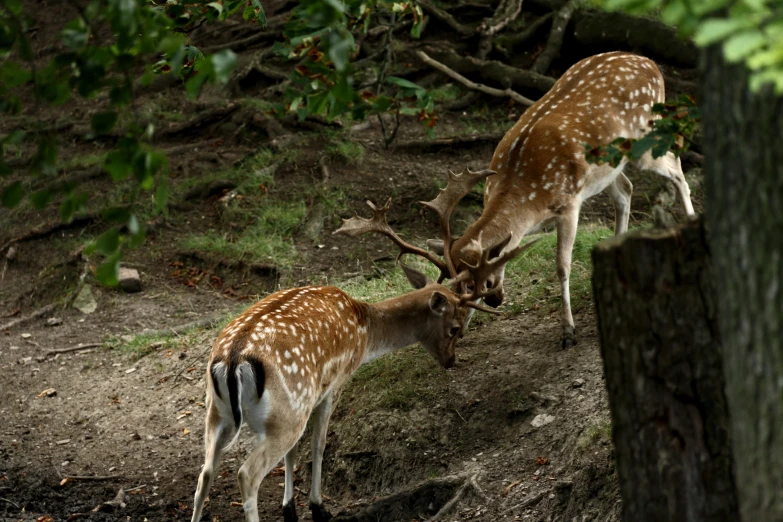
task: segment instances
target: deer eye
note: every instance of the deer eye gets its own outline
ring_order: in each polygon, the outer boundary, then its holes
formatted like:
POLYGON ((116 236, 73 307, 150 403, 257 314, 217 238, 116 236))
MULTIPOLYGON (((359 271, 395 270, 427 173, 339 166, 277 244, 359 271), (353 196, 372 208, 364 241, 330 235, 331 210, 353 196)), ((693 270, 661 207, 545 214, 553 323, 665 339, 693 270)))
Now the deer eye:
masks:
POLYGON ((492 289, 494 284, 493 281, 488 280, 486 283, 486 288, 488 289, 492 289))
POLYGON ((454 337, 455 336, 459 333, 460 329, 460 327, 456 326, 454 327, 452 327, 449 332, 450 337, 454 337))

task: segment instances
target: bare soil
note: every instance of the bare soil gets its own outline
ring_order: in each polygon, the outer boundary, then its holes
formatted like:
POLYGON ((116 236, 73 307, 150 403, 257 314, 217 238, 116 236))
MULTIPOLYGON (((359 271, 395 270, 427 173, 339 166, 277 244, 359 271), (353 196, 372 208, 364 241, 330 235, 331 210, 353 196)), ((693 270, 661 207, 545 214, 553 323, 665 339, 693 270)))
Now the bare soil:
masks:
MULTIPOLYGON (((306 128, 288 128, 281 139, 260 131, 234 141, 235 128, 222 121, 170 137, 155 146, 212 143, 170 158, 174 197, 167 217, 153 219, 147 243, 129 254, 125 264, 140 271, 144 289, 133 295, 92 285, 99 308, 91 315, 63 308, 0 334, 0 520, 188 520, 203 453, 205 365, 216 330, 207 328, 139 351, 127 350, 128 337, 239 312, 257 298, 279 287, 315 283, 374 273, 374 264, 393 255, 392 247, 378 237, 355 240, 330 235, 343 218, 363 209, 364 199, 379 201, 394 195, 394 227, 419 240, 436 234, 435 221, 414 203, 432 198, 447 169, 483 168, 491 158, 494 144, 433 150, 383 149, 378 124, 358 133, 341 132, 368 151, 361 165, 330 157, 328 186, 343 192, 342 208, 328 217, 316 241, 297 239, 297 261, 280 271, 182 251, 180 244, 185 235, 233 226, 221 217, 220 194, 185 202, 176 187, 237 163, 260 147, 293 140, 297 157, 277 171, 268 197, 285 201, 323 182, 318 161, 325 155, 323 134, 306 128), (125 508, 92 509, 114 498, 120 488, 130 491, 125 508), (50 350, 108 341, 108 346, 55 355, 50 350), (74 476, 100 476, 100 480, 65 479, 74 476), (52 316, 63 320, 58 326, 46 326, 52 316)), ((330 424, 323 487, 331 512, 355 513, 382 496, 412 489, 409 497, 433 494, 414 488, 433 479, 463 474, 476 480, 446 520, 619 521, 620 505, 612 455, 608 408, 592 305, 574 311, 580 344, 569 350, 560 349, 559 307, 531 310, 472 327, 459 344, 457 367, 445 373, 413 348, 405 352, 412 366, 423 365, 438 378, 420 381, 422 399, 402 406, 372 409, 363 406, 375 391, 369 382, 347 390, 330 424), (544 415, 549 422, 534 428, 532 420, 544 415)), ((84 227, 74 227, 37 240, 17 243, 17 258, 7 265, 0 286, 0 324, 52 302, 61 302, 76 286, 85 262, 70 254, 83 238, 103 229, 99 220, 84 227)), ((438 130, 440 137, 509 129, 520 111, 497 100, 462 112, 442 114, 438 130)), ((228 455, 211 490, 204 520, 241 520, 236 473, 252 443, 244 437, 228 455)), ((190 115, 241 101, 216 88, 194 103, 175 92, 151 93, 137 101, 138 107, 190 115)), ((49 214, 0 210, 0 244, 56 217, 56 208, 49 214)), ((651 204, 665 183, 651 176, 633 178, 632 226, 649 222, 651 204)), ((278 469, 262 483, 259 495, 262 520, 281 520, 282 477, 278 469)), ((601 194, 583 206, 582 221, 612 225, 615 214, 608 198, 601 194)), ((300 519, 311 520, 307 507, 309 443, 300 447, 297 500, 300 519)), ((95 107, 74 102, 49 117, 86 125, 95 107)), ((104 144, 72 138, 60 151, 65 159, 97 153, 104 144)), ((428 520, 446 500, 414 503, 401 520, 428 520)), ((91 181, 91 207, 112 190, 111 182, 101 178, 91 181)), ((59 11, 40 11, 40 26, 57 29, 66 7, 59 11)), ((425 138, 413 120, 402 127, 400 141, 425 138)), ((696 172, 690 178, 698 212, 702 205, 696 172)), ((475 205, 456 216, 462 226, 476 215, 475 205)), ((242 105, 236 121, 249 121, 256 114, 242 105)), ((41 48, 54 45, 41 30, 41 48)))

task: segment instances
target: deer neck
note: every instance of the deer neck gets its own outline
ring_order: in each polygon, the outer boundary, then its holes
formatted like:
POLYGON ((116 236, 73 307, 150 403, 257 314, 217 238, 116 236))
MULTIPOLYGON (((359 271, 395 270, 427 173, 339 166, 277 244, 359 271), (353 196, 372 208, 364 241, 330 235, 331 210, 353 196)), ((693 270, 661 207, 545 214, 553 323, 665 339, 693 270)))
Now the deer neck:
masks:
POLYGON ((460 252, 474 241, 479 241, 482 247, 486 247, 495 244, 504 239, 510 234, 512 238, 509 248, 518 245, 525 233, 535 225, 535 216, 528 212, 524 212, 525 208, 513 208, 509 205, 496 204, 499 198, 495 198, 484 210, 479 219, 469 226, 461 237, 455 241, 452 247, 452 254, 456 260, 460 258, 460 252))
POLYGON ((429 315, 428 302, 422 290, 411 292, 377 303, 367 305, 368 341, 367 350, 363 362, 367 362, 390 352, 416 343, 423 337, 429 315))

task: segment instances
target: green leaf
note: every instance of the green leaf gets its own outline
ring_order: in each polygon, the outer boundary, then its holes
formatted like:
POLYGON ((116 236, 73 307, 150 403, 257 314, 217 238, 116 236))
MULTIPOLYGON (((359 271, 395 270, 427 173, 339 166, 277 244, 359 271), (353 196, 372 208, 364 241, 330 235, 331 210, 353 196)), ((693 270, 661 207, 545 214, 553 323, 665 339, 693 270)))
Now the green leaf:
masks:
POLYGON ((26 134, 24 131, 16 129, 11 132, 0 141, 0 143, 7 144, 18 144, 24 141, 26 134))
POLYGON ((4 188, 0 197, 0 201, 2 205, 8 208, 15 208, 21 201, 24 194, 24 190, 21 181, 15 181, 4 188))
POLYGON ((131 214, 128 219, 127 223, 127 227, 130 234, 134 236, 138 235, 141 230, 140 225, 138 219, 135 215, 131 214))
POLYGON ((128 207, 124 206, 116 206, 107 208, 102 211, 102 216, 104 220, 109 222, 120 223, 125 222, 129 219, 131 215, 128 207))
POLYGON ((119 281, 119 266, 122 255, 122 251, 117 251, 105 259, 104 262, 99 265, 96 270, 96 277, 104 285, 112 287, 117 285, 119 281))
POLYGON ((3 6, 16 16, 20 16, 22 13, 22 0, 3 0, 3 6))
POLYGON ((154 197, 156 205, 157 210, 161 211, 166 208, 169 195, 169 188, 167 183, 166 178, 162 178, 159 183, 154 197))
POLYGON ((113 181, 118 182, 130 176, 132 172, 132 168, 130 162, 131 159, 125 151, 116 150, 111 152, 107 155, 103 165, 104 169, 109 173, 113 181))
POLYGON ((94 250, 109 255, 114 254, 120 246, 120 232, 118 228, 114 228, 105 232, 94 241, 94 250))
POLYGON ((92 118, 92 128, 96 135, 104 135, 109 133, 117 122, 118 115, 115 111, 97 112, 92 118))
POLYGON ((229 49, 225 49, 209 57, 212 63, 215 80, 221 83, 225 83, 229 78, 236 65, 237 58, 234 52, 229 49))
POLYGON ((76 18, 67 24, 62 32, 62 41, 66 48, 75 51, 81 50, 85 48, 89 39, 89 29, 81 18, 76 18))
POLYGON ((734 63, 739 61, 748 56, 755 51, 763 47, 767 41, 765 35, 758 29, 748 29, 732 36, 725 41, 723 45, 724 56, 728 62, 734 63))
POLYGON ((13 171, 1 157, 0 159, 0 176, 4 177, 10 175, 13 171))
POLYGON ((713 18, 705 20, 701 23, 694 37, 694 42, 698 45, 704 47, 725 39, 729 36, 739 31, 748 27, 748 20, 740 18, 713 18))
POLYGON ((31 72, 21 66, 17 63, 12 61, 6 61, 0 68, 0 84, 7 88, 11 89, 24 84, 30 81, 32 77, 31 72))
POLYGON ((52 191, 48 189, 42 189, 34 192, 30 195, 30 200, 32 204, 35 209, 40 210, 44 209, 50 202, 52 198, 52 191))
POLYGON ((349 32, 333 31, 329 33, 327 40, 328 42, 328 56, 333 63, 337 71, 344 71, 354 47, 354 42, 353 35, 349 32))
POLYGON ((386 77, 386 82, 393 85, 396 85, 403 88, 408 89, 419 91, 424 91, 424 89, 416 84, 408 80, 402 78, 391 76, 386 77))

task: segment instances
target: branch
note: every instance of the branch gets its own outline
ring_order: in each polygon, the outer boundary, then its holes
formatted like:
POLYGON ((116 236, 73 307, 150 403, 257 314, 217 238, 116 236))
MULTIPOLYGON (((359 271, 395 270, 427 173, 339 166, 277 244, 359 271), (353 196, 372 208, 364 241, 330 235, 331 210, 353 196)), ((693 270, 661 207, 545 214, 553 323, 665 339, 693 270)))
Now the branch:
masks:
POLYGON ((422 51, 416 51, 416 54, 423 62, 459 82, 470 89, 479 91, 497 97, 508 97, 521 104, 527 107, 535 102, 521 95, 510 88, 503 90, 490 87, 473 82, 443 64, 433 59, 422 51))
POLYGON ((495 42, 495 47, 506 56, 509 56, 514 46, 522 44, 535 35, 540 28, 553 17, 553 13, 549 12, 535 20, 532 24, 528 25, 522 32, 509 35, 503 35, 498 37, 495 42))
POLYGON ((491 37, 504 29, 507 25, 515 20, 521 12, 523 0, 501 0, 500 4, 492 17, 484 20, 478 29, 479 33, 485 36, 491 37), (515 9, 512 2, 516 2, 515 9))
POLYGON ((445 11, 435 6, 424 0, 417 1, 424 11, 445 23, 460 34, 464 36, 470 36, 474 34, 475 30, 458 22, 454 17, 445 11))
POLYGON ((563 41, 565 30, 576 8, 577 0, 569 0, 560 10, 554 20, 547 44, 545 49, 538 58, 530 70, 535 73, 544 74, 548 69, 554 59, 559 56, 563 41))

